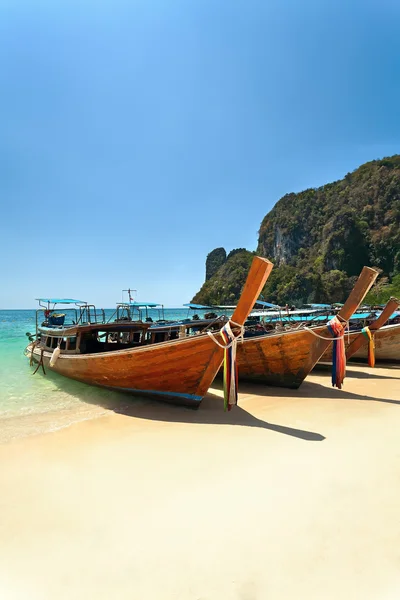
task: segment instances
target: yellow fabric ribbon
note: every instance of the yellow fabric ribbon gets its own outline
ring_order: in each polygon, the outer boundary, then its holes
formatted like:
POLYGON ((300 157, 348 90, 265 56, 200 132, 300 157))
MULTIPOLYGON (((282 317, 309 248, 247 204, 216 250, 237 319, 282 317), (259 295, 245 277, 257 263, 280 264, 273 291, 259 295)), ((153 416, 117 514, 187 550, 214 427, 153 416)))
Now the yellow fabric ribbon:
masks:
POLYGON ((362 329, 362 334, 367 338, 368 342, 368 364, 371 368, 375 366, 375 346, 374 337, 369 328, 370 327, 366 327, 362 329))

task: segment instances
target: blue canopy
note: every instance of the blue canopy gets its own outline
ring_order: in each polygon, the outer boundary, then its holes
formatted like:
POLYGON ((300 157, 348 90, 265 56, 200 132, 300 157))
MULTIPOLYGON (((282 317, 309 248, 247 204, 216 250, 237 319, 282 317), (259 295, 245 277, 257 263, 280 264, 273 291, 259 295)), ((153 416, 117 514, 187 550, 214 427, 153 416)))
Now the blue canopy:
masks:
POLYGON ((129 302, 127 303, 121 303, 122 305, 131 307, 136 308, 142 308, 146 307, 151 308, 163 306, 159 303, 149 302, 129 302))
POLYGON ((324 308, 329 308, 330 310, 331 306, 330 304, 316 304, 314 303, 310 305, 311 307, 324 308))
MULTIPOLYGON (((288 321, 288 322, 293 321, 297 322, 308 321, 313 321, 311 322, 320 321, 327 321, 333 318, 335 315, 317 315, 289 316, 285 316, 279 317, 274 317, 268 320, 271 322, 288 321)), ((351 321, 364 320, 371 316, 370 311, 365 313, 357 313, 352 315, 349 320, 351 321)), ((376 318, 380 313, 372 313, 372 317, 375 315, 376 318)))
POLYGON ((257 300, 255 304, 256 304, 267 307, 271 308, 275 308, 279 309, 282 308, 278 305, 273 304, 263 301, 257 300))
POLYGON ((37 298, 36 300, 40 302, 46 302, 52 304, 86 304, 86 301, 79 300, 75 299, 69 299, 49 298, 37 298))
POLYGON ((185 303, 187 304, 183 304, 183 306, 193 309, 209 309, 214 308, 210 306, 200 305, 201 304, 185 303))
MULTIPOLYGON (((184 306, 193 309, 199 310, 222 309, 229 309, 233 310, 237 307, 234 305, 203 305, 191 303, 187 303, 182 306, 184 306)), ((257 300, 256 304, 270 308, 275 308, 280 309, 281 307, 277 305, 262 301, 257 300)))
POLYGON ((400 316, 400 311, 396 311, 388 318, 391 319, 392 319, 400 316))

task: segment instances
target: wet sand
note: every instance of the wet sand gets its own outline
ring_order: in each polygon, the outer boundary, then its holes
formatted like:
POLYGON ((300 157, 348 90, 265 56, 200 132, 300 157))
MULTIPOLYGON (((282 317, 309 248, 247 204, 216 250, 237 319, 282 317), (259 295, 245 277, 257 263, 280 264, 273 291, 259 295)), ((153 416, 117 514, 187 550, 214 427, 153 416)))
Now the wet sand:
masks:
POLYGON ((331 389, 328 372, 316 371, 297 392, 242 384, 239 405, 232 413, 223 413, 220 387, 214 387, 198 411, 150 403, 122 402, 99 418, 52 433, 26 438, 0 446, 0 599, 79 599, 247 600, 258 599, 335 600, 394 600, 400 597, 400 369, 350 366, 343 391, 331 389))

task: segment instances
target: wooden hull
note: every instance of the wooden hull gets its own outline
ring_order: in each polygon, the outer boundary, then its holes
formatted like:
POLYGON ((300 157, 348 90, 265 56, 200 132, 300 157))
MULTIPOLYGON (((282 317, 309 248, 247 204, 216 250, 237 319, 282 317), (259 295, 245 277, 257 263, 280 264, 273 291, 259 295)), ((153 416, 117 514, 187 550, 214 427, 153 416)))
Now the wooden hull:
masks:
MULTIPOLYGON (((61 353, 53 368, 49 364, 52 352, 43 351, 43 361, 45 369, 88 384, 142 396, 148 396, 162 400, 185 405, 198 406, 213 380, 222 362, 222 351, 209 336, 204 335, 177 341, 165 342, 154 345, 105 353, 78 355, 65 355, 61 353)), ((37 346, 33 351, 33 361, 40 362, 41 349, 37 346)), ((27 355, 30 356, 32 345, 27 348, 27 355)))
MULTIPOLYGON (((273 334, 245 339, 243 343, 238 345, 238 367, 239 379, 260 382, 270 385, 292 388, 298 388, 324 353, 332 343, 332 337, 327 326, 312 328, 313 333, 306 329, 273 334)), ((338 314, 338 318, 347 321, 359 306, 378 275, 377 271, 368 267, 364 267, 349 297, 338 314)))
MULTIPOLYGON (((146 395, 162 400, 181 404, 198 406, 207 391, 223 361, 223 349, 209 336, 205 334, 163 342, 111 350, 106 346, 99 347, 99 331, 105 325, 89 324, 79 328, 78 338, 84 333, 90 334, 87 339, 79 340, 77 349, 82 353, 70 353, 70 345, 64 347, 60 340, 65 334, 57 330, 53 336, 46 332, 44 341, 40 338, 40 346, 30 345, 27 349, 33 360, 62 375, 85 383, 141 396, 146 395), (58 357, 52 368, 49 363, 54 351, 49 348, 55 348, 59 342, 58 357)), ((232 319, 234 329, 243 325, 271 272, 273 266, 271 262, 260 257, 254 257, 250 270, 232 319)))
MULTIPOLYGON (((269 385, 297 389, 313 368, 327 348, 331 345, 331 341, 320 339, 304 329, 299 331, 268 335, 245 339, 242 344, 238 344, 237 353, 239 376, 240 380, 259 382, 269 385)), ((314 328, 315 332, 324 337, 331 338, 328 328, 324 327, 314 328)))
MULTIPOLYGON (((381 328, 374 333, 375 345, 375 356, 377 361, 395 362, 400 363, 400 324, 393 325, 388 325, 381 328)), ((365 340, 365 344, 352 356, 350 360, 367 360, 367 340, 365 340)), ((331 362, 332 356, 330 351, 326 351, 321 359, 321 362, 331 362)), ((359 333, 360 332, 350 334, 350 344, 359 333)), ((346 335, 345 341, 346 347, 350 346, 346 335)))

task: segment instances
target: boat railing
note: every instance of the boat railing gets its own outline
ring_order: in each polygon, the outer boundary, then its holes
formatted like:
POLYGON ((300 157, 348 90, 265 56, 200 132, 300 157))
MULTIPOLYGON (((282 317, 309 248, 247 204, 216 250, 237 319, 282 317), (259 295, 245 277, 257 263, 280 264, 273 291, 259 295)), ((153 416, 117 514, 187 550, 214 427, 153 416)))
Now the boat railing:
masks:
POLYGON ((106 322, 104 309, 97 309, 94 305, 90 305, 89 304, 80 307, 80 314, 78 322, 79 325, 88 324, 103 324, 106 322))
POLYGON ((166 322, 163 305, 132 303, 118 303, 115 311, 108 321, 109 322, 115 319, 116 322, 126 321, 149 322, 166 322), (148 312, 151 308, 152 313, 148 312))

